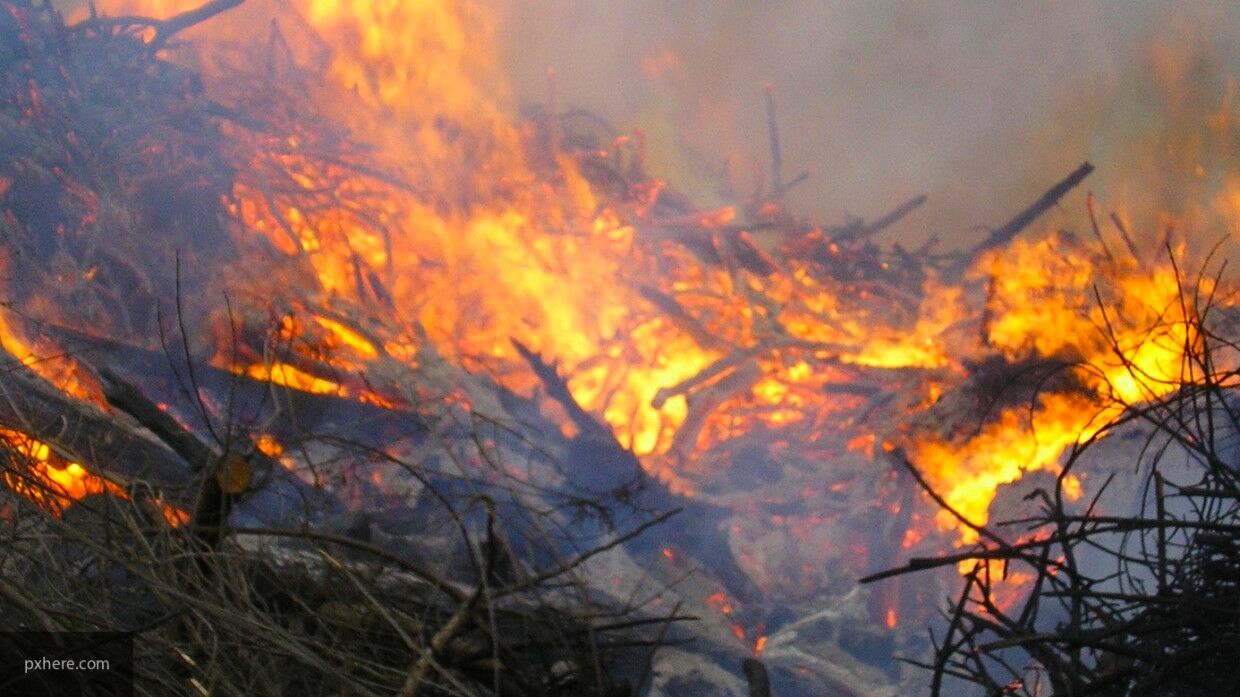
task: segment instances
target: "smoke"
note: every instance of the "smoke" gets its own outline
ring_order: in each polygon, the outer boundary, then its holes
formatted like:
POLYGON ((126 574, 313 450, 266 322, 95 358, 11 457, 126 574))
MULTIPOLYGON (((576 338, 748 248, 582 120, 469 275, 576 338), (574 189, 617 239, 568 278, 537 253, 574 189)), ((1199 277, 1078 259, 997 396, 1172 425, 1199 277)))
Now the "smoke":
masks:
MULTIPOLYGON (((647 137, 653 170, 705 203, 717 202, 717 174, 728 157, 740 192, 747 191, 768 162, 763 85, 770 83, 776 96, 787 177, 805 169, 812 176, 789 198, 793 209, 829 225, 850 214, 872 217, 916 194, 930 194, 928 206, 892 233, 913 242, 937 233, 949 245, 978 239, 974 225, 999 224, 1086 158, 1100 167, 1086 185, 1105 203, 1153 218, 1155 208, 1182 206, 1190 196, 1208 207, 1226 195, 1228 172, 1237 169, 1226 120, 1240 46, 1225 28, 1240 26, 1240 8, 1227 1, 1180 3, 935 3, 702 0, 629 0, 502 0, 506 62, 519 98, 527 103, 547 100, 547 67, 555 67, 558 104, 591 109, 623 128, 639 127, 647 137), (1210 191, 1184 190, 1183 174, 1194 181, 1211 180, 1210 191)), ((1066 207, 1078 207, 1083 190, 1066 207)))
MULTIPOLYGON (((851 215, 873 218, 915 195, 929 194, 928 205, 890 231, 889 237, 916 244, 936 234, 949 247, 980 240, 980 226, 1001 224, 1086 158, 1099 168, 1048 223, 1083 230, 1083 192, 1092 189, 1105 213, 1116 209, 1139 236, 1156 245, 1168 225, 1211 242, 1226 234, 1240 239, 1240 149, 1236 148, 1236 80, 1240 67, 1240 5, 1228 0, 1194 0, 1172 4, 1115 1, 1022 3, 972 2, 907 3, 858 0, 623 0, 458 0, 457 11, 483 14, 499 33, 501 78, 493 82, 499 104, 509 103, 508 82, 518 104, 545 104, 549 97, 547 69, 554 66, 557 105, 592 110, 625 131, 637 128, 644 133, 652 171, 705 206, 729 203, 720 193, 725 160, 733 190, 743 196, 770 182, 763 86, 771 85, 777 102, 787 179, 804 170, 811 176, 787 197, 792 211, 831 225, 851 215)), ((280 2, 253 0, 215 21, 261 29, 280 2)), ((197 0, 107 0, 100 8, 165 13, 198 5, 197 0)), ((70 15, 86 12, 82 0, 57 2, 70 15)), ((476 41, 491 44, 490 31, 476 41)))

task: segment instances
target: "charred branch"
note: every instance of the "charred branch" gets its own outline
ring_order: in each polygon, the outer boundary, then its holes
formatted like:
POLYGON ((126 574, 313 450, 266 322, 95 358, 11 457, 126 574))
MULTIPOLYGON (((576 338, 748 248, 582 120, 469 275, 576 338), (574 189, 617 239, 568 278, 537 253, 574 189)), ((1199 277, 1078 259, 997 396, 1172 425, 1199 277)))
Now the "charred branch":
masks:
POLYGON ((92 405, 67 395, 6 354, 6 365, 0 372, 0 425, 25 434, 52 445, 73 461, 85 463, 107 478, 114 478, 123 483, 141 481, 174 495, 189 485, 189 466, 185 461, 169 450, 143 436, 136 430, 92 405))
POLYGON ((94 11, 94 6, 89 18, 69 28, 70 31, 90 30, 96 32, 112 29, 124 29, 134 27, 150 28, 155 32, 149 44, 154 49, 160 49, 175 35, 185 30, 205 22, 220 14, 243 4, 245 0, 211 0, 203 5, 162 20, 139 16, 131 16, 111 18, 99 17, 94 11))
POLYGON ((1038 217, 1054 206, 1069 192, 1081 183, 1094 169, 1093 165, 1087 162, 1080 166, 1059 182, 1046 191, 1041 197, 1006 223, 991 231, 987 238, 965 253, 960 264, 953 270, 954 275, 958 275, 981 254, 987 251, 1007 244, 1038 217))
POLYGON ((925 195, 920 195, 901 204, 877 220, 868 223, 861 221, 835 229, 828 229, 827 231, 836 241, 858 241, 867 239, 898 223, 924 204, 929 198, 925 195))
POLYGON ((772 198, 778 201, 782 196, 785 190, 783 175, 783 159, 776 116, 776 107, 772 87, 768 84, 765 88, 765 98, 772 176, 772 198))
POLYGON ((743 661, 742 668, 748 683, 749 697, 771 697, 770 679, 766 667, 757 659, 750 658, 743 661))

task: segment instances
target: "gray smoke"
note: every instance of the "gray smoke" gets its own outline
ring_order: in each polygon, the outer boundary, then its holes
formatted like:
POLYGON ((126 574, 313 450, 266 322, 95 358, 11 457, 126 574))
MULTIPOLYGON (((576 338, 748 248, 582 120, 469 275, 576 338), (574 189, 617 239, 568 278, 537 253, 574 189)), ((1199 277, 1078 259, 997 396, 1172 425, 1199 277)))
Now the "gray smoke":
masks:
MULTIPOLYGON (((547 67, 556 67, 559 104, 588 107, 623 128, 640 127, 647 134, 654 169, 699 199, 711 204, 716 187, 711 176, 731 156, 741 191, 767 161, 764 83, 775 89, 788 174, 807 169, 812 177, 790 198, 794 209, 829 225, 849 214, 873 216, 913 195, 930 194, 928 206, 891 233, 912 242, 938 233, 945 241, 963 243, 980 235, 969 226, 1000 223, 1086 158, 1100 167, 1085 187, 1105 196, 1129 196, 1132 188, 1151 187, 1131 150, 1155 154, 1226 102, 1227 78, 1240 72, 1235 28, 1240 26, 1240 5, 1229 2, 941 2, 937 3, 703 0, 503 0, 506 64, 522 101, 545 100, 547 67), (1163 84, 1168 53, 1186 65, 1190 103, 1178 100, 1163 84)), ((1145 197, 1180 197, 1163 191, 1144 191, 1145 197)), ((1226 157, 1205 166, 1236 167, 1226 157)), ((1084 188, 1066 206, 1079 208, 1084 188)))

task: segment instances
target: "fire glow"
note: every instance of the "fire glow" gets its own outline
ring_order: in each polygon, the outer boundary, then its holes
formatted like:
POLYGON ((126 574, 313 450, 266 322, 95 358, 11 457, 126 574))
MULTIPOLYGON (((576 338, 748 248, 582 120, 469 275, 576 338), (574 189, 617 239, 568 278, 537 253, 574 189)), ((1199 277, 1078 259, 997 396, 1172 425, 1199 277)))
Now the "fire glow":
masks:
POLYGON ((123 496, 123 491, 113 483, 89 473, 78 463, 69 461, 53 452, 47 444, 10 429, 0 429, 0 437, 10 449, 27 460, 31 464, 20 476, 15 472, 5 472, 5 482, 12 488, 45 508, 58 513, 71 501, 79 500, 87 496, 106 492, 123 496))
MULTIPOLYGON (((620 137, 590 150, 566 148, 557 131, 512 119, 492 54, 493 20, 471 3, 298 0, 286 10, 298 19, 284 37, 294 60, 322 66, 324 80, 304 86, 330 133, 346 133, 364 144, 364 162, 375 171, 400 173, 395 181, 317 159, 314 130, 289 123, 282 138, 234 134, 254 145, 226 204, 240 242, 274 250, 278 263, 236 272, 255 281, 250 297, 290 299, 269 332, 239 348, 227 322, 214 325, 214 366, 305 392, 392 406, 402 400, 393 369, 415 370, 428 355, 492 374, 506 387, 525 395, 538 388, 513 341, 556 362, 578 404, 610 426, 618 441, 678 492, 695 493, 706 453, 754 432, 816 434, 835 429, 850 449, 877 463, 889 449, 905 452, 950 506, 974 524, 985 524, 996 489, 1034 471, 1058 472, 1063 451, 1095 435, 1129 406, 1173 390, 1191 344, 1179 278, 1170 262, 1118 257, 1101 247, 1052 235, 989 252, 962 278, 925 278, 915 303, 882 297, 827 277, 805 249, 840 250, 817 226, 792 241, 756 241, 731 206, 668 219, 655 206, 667 184, 644 176, 620 193, 601 190, 588 173, 601 165, 642 175, 640 138, 620 137), (967 378, 969 364, 995 354, 1013 363, 1033 357, 1069 361, 1074 388, 1040 392, 1034 405, 1004 407, 968 435, 852 420, 869 387, 866 375, 906 376, 919 398, 905 410, 909 424, 967 378), (703 235, 722 262, 708 263, 679 246, 642 238, 641 230, 671 235, 686 226, 703 235), (270 195, 262 185, 270 172, 281 173, 300 195, 297 202, 270 195)), ((71 500, 115 487, 77 464, 53 465, 48 446, 5 433, 39 464, 39 474, 71 500)), ((34 360, 38 348, 16 327, 0 324, 7 349, 70 395, 93 394, 73 369, 34 360)), ((945 511, 936 518, 914 514, 898 539, 905 550, 932 539, 935 526, 963 544, 977 540, 974 532, 945 511)), ((107 9, 162 16, 186 9, 181 2, 129 2, 107 9)), ((676 69, 676 55, 650 58, 649 74, 676 69)), ((732 617, 733 603, 722 592, 706 599, 721 615, 732 617)), ((224 43, 227 30, 205 26, 195 40, 224 43)), ((227 77, 205 63, 208 75, 228 101, 227 77)), ((1067 476, 1066 493, 1079 497, 1083 483, 1067 476)), ((894 629, 898 610, 887 607, 881 622, 894 629)), ((267 454, 283 454, 278 442, 259 442, 267 454)))

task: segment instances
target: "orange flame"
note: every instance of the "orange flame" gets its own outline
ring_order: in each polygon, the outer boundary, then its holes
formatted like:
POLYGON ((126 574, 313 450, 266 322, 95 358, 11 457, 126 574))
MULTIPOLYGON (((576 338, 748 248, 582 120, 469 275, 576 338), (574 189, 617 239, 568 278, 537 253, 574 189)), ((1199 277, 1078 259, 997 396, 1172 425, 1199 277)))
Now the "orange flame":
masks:
MULTIPOLYGON (((992 284, 990 344, 1017 360, 1029 354, 1077 359, 1073 374, 1088 391, 1042 391, 1033 410, 1026 405, 1005 409, 963 444, 931 436, 916 440, 909 452, 945 500, 973 523, 985 524, 996 487, 1018 480, 1026 472, 1042 470, 1058 473, 1060 455, 1068 448, 1095 435, 1129 406, 1177 390, 1191 341, 1177 277, 1168 262, 1148 271, 1134 263, 1107 266, 1085 253, 1069 254, 1055 235, 1036 242, 1019 241, 994 258, 990 273, 992 284), (1108 271, 1106 281, 1115 286, 1101 304, 1094 292, 1099 267, 1108 271)), ((1080 482, 1071 475, 1064 482, 1068 497, 1080 496, 1080 482)), ((936 518, 941 528, 957 528, 958 522, 945 510, 936 518)), ((976 539, 974 531, 964 528, 960 534, 966 543, 976 539)))
POLYGON ((69 503, 87 496, 107 492, 122 496, 124 491, 113 483, 87 472, 80 464, 66 460, 55 453, 49 445, 19 432, 0 428, 0 439, 4 440, 7 446, 30 463, 29 467, 19 471, 5 471, 4 477, 7 484, 14 490, 49 510, 58 513, 69 503))
MULTIPOLYGON (((92 495, 106 493, 123 498, 128 498, 126 491, 113 482, 88 471, 80 464, 69 460, 56 453, 48 444, 15 430, 0 427, 0 440, 20 458, 13 469, 6 469, 3 474, 4 481, 10 488, 51 513, 58 515, 71 503, 92 495)), ((188 521, 188 513, 168 505, 161 504, 162 515, 169 525, 175 527, 188 521)))
MULTIPOLYGON (((238 359, 222 344, 213 359, 226 369, 301 390, 391 405, 391 396, 368 379, 419 368, 419 351, 433 351, 459 366, 485 369, 509 388, 528 391, 536 384, 512 345, 514 338, 557 364, 577 402, 611 426, 618 440, 681 491, 692 492, 694 457, 740 434, 799 425, 817 430, 854 402, 826 395, 826 388, 864 370, 922 371, 927 377, 910 412, 930 408, 967 374, 964 360, 994 356, 1070 360, 1074 389, 1042 391, 1034 404, 1002 409, 968 436, 841 425, 848 448, 874 458, 875 444, 897 441, 948 503, 973 523, 985 523, 997 489, 1033 471, 1058 472, 1063 451, 1094 436, 1128 406, 1174 390, 1192 341, 1172 266, 1113 258, 1054 235, 995 253, 963 285, 930 278, 899 318, 888 316, 891 302, 827 277, 808 255, 772 253, 741 232, 733 240, 726 235, 739 216, 732 206, 656 220, 654 201, 666 187, 661 181, 630 182, 622 195, 594 190, 586 165, 641 159, 640 138, 620 138, 589 153, 538 145, 538 133, 512 119, 495 65, 492 19, 473 2, 294 0, 284 9, 307 36, 290 38, 297 61, 321 66, 329 79, 309 86, 311 109, 371 147, 364 161, 394 175, 395 182, 315 157, 313 140, 300 133, 269 144, 238 168, 287 174, 299 196, 272 198, 260 178, 238 177, 230 206, 242 240, 261 240, 307 276, 259 270, 299 313, 281 320, 276 338, 289 352, 252 351, 238 359), (704 233, 720 260, 708 262, 644 233, 683 229, 704 233), (751 273, 734 259, 733 243, 779 272, 751 273), (670 299, 699 327, 695 329, 658 305, 670 299), (970 288, 981 279, 991 286, 983 309, 970 288), (961 325, 985 325, 966 342, 955 335, 961 325), (364 211, 340 203, 351 198, 365 202, 364 211)), ((1240 175, 1231 171, 1204 205, 1233 224, 1240 219, 1240 175)), ((132 11, 165 16, 193 3, 165 0, 120 2, 132 11)), ((1175 153, 1177 171, 1208 160, 1208 151, 1192 139, 1175 153)), ((1205 129, 1231 136, 1235 87, 1205 129)), ((25 363, 35 347, 5 324, 0 333, 25 363)), ((1187 70, 1174 55, 1157 54, 1160 72, 1181 81, 1187 70)), ((944 512, 936 525, 971 543, 975 534, 944 512)), ((677 57, 665 52, 646 66, 652 77, 676 68, 677 57)), ((805 236, 838 258, 842 249, 817 229, 805 236)), ((920 544, 931 525, 904 532, 903 547, 920 544)), ((1068 476, 1066 494, 1079 497, 1082 482, 1068 476)), ((48 377, 74 392, 72 379, 56 372, 48 377)), ((1188 214, 1170 210, 1167 223, 1188 214)))

